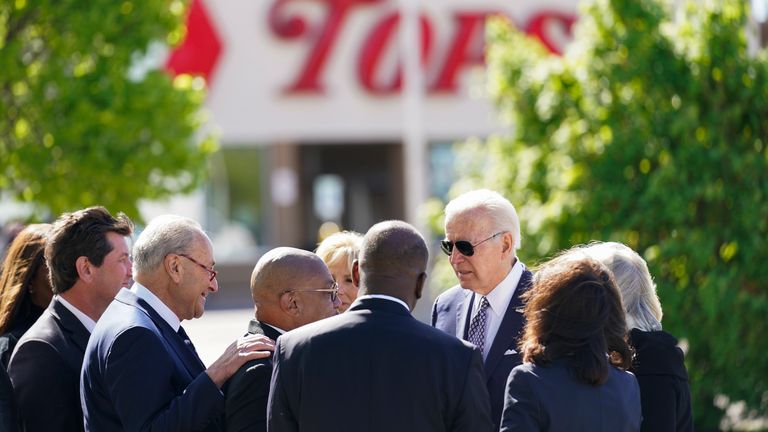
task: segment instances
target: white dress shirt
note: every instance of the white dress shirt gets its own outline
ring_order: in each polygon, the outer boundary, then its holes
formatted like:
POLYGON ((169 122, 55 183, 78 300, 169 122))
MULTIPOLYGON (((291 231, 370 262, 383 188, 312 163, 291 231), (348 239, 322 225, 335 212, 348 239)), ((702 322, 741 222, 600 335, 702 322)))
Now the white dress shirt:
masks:
POLYGON ((180 325, 180 321, 176 314, 153 293, 148 289, 136 281, 131 288, 132 292, 145 301, 167 322, 174 331, 178 332, 180 325))
POLYGON ((59 300, 69 311, 73 313, 78 320, 82 323, 89 333, 92 333, 95 326, 96 322, 73 305, 67 301, 63 296, 57 295, 59 300))
MULTIPOLYGON (((525 268, 525 265, 518 259, 508 274, 486 297, 489 304, 487 315, 487 322, 486 335, 482 358, 486 359, 511 300, 525 268)), ((473 292, 474 299, 472 311, 469 317, 470 321, 474 317, 479 308, 481 296, 473 292)))

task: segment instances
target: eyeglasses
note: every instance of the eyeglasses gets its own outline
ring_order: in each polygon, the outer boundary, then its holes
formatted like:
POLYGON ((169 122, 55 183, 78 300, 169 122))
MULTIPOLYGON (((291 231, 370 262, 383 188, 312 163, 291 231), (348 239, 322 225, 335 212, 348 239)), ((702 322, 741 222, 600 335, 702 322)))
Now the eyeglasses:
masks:
POLYGON ((287 290, 283 293, 298 292, 326 292, 330 293, 330 299, 332 303, 335 303, 338 298, 339 287, 338 283, 334 282, 331 286, 331 288, 311 289, 303 289, 305 290, 297 289, 287 290))
POLYGON ((475 251, 474 248, 479 245, 487 241, 507 232, 508 231, 501 231, 473 245, 469 241, 459 240, 461 241, 452 242, 448 240, 442 240, 440 243, 441 249, 445 254, 450 256, 455 246, 460 253, 465 256, 473 256, 475 251))
POLYGON ((203 264, 199 262, 190 256, 189 256, 185 254, 178 254, 178 255, 186 258, 205 270, 207 272, 210 274, 209 281, 213 281, 216 277, 218 273, 215 269, 214 271, 213 268, 209 268, 203 264))

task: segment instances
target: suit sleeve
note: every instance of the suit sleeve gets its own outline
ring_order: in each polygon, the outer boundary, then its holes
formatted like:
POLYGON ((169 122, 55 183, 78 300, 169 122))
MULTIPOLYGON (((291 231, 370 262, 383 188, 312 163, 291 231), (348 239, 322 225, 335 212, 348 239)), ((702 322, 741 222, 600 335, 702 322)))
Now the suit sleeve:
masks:
POLYGON ((121 422, 127 431, 199 430, 206 426, 211 420, 223 412, 224 398, 218 388, 206 373, 202 372, 190 382, 180 395, 174 392, 173 385, 176 367, 159 336, 150 330, 142 327, 134 327, 124 332, 116 338, 106 359, 104 380, 121 422))
POLYGON ((462 431, 471 432, 494 431, 494 426, 491 416, 489 395, 486 387, 482 363, 482 357, 478 349, 472 349, 472 352, 462 393, 456 413, 456 418, 450 430, 456 432, 462 431))
POLYGON ((533 391, 533 385, 528 374, 518 369, 513 369, 507 381, 506 388, 504 406, 501 421, 501 432, 526 431, 536 431, 543 430, 539 403, 536 398, 533 391))
POLYGON ((83 430, 84 424, 78 391, 79 371, 66 370, 69 368, 65 360, 56 349, 47 343, 35 340, 28 340, 18 347, 11 360, 8 371, 14 390, 20 422, 26 431, 72 430, 71 431, 83 430))
POLYGON ((273 364, 273 371, 271 381, 267 410, 267 432, 290 432, 299 430, 298 423, 292 411, 289 400, 285 381, 287 380, 286 374, 291 374, 285 370, 283 350, 282 337, 279 337, 276 343, 273 364))
POLYGON ((226 432, 243 432, 247 431, 258 432, 265 432, 267 420, 267 404, 269 393, 269 387, 272 371, 270 364, 260 360, 248 362, 233 378, 229 384, 226 399, 226 432))

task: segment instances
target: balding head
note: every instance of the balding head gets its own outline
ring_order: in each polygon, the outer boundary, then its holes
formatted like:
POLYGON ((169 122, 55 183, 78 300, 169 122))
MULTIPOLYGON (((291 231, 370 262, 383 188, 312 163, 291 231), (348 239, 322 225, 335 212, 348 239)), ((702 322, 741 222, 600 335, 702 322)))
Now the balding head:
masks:
POLYGON ((256 316, 260 321, 287 331, 316 320, 335 314, 338 301, 332 300, 329 292, 315 290, 332 288, 333 280, 324 262, 314 253, 290 247, 280 247, 271 250, 261 257, 253 270, 250 283, 252 296, 257 311, 256 316))
POLYGON ((363 239, 357 265, 357 279, 363 294, 384 294, 398 297, 413 307, 416 301, 420 297, 426 275, 425 271, 428 259, 428 251, 425 241, 419 232, 411 225, 402 221, 386 221, 377 224, 370 228, 363 239))

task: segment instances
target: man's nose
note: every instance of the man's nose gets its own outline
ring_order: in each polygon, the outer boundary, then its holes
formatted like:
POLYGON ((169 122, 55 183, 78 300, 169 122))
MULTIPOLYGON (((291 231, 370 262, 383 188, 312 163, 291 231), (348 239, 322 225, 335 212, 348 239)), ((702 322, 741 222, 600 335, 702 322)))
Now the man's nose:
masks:
POLYGON ((217 277, 213 277, 215 278, 210 282, 209 286, 209 290, 212 292, 217 292, 219 289, 218 281, 217 277))
POLYGON ((450 256, 449 257, 449 262, 452 264, 456 264, 463 261, 466 257, 464 255, 460 253, 456 247, 454 247, 451 252, 450 256))

